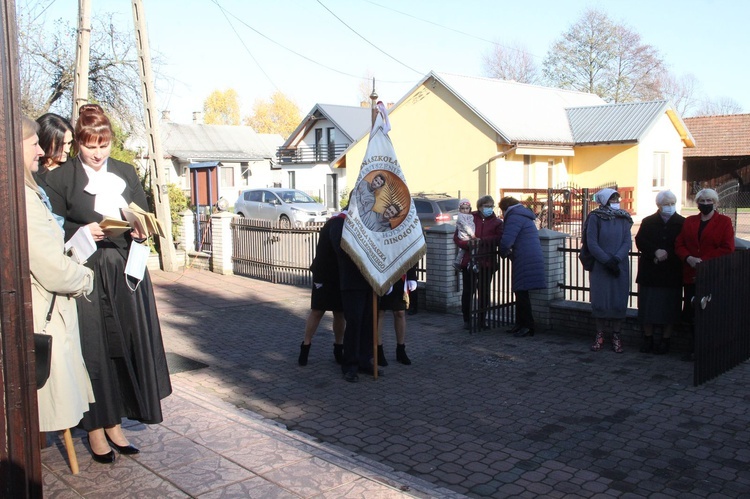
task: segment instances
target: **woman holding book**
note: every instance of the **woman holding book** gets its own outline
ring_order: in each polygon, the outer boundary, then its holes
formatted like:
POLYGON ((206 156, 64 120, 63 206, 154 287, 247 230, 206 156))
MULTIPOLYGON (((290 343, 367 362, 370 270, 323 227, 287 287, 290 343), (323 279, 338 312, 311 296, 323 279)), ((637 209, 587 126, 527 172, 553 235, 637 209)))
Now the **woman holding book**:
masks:
POLYGON ((109 157, 114 136, 110 122, 99 105, 88 104, 81 107, 75 130, 75 138, 79 155, 66 166, 49 172, 47 176, 48 192, 54 212, 64 218, 65 239, 69 239, 81 228, 89 229, 98 247, 85 263, 95 274, 94 292, 89 300, 78 299, 80 331, 84 357, 94 390, 96 402, 92 404, 82 420, 82 426, 87 431, 94 461, 113 464, 116 456, 108 442, 121 454, 136 454, 139 450, 131 445, 121 428, 121 419, 125 417, 149 424, 162 422, 161 400, 172 392, 151 281, 146 269, 135 278, 132 271, 126 272, 128 257, 140 249, 148 234, 135 230, 122 232, 102 230, 103 220, 122 220, 122 211, 132 203, 144 210, 148 210, 146 197, 134 167, 109 157))

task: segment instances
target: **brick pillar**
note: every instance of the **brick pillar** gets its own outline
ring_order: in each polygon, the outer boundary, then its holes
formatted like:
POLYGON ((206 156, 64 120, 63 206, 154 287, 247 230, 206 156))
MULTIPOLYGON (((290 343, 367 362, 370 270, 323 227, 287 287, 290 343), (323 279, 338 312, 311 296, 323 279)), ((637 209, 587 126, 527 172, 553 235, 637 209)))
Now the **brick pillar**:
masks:
POLYGON ((539 326, 552 327, 552 315, 550 309, 550 303, 555 300, 562 300, 565 292, 557 285, 564 280, 564 254, 557 249, 569 235, 544 228, 538 231, 543 253, 546 282, 546 289, 529 291, 532 304, 532 309, 535 321, 539 326))
POLYGON ((455 231, 455 226, 446 224, 432 227, 424 231, 427 249, 426 257, 426 296, 425 305, 428 310, 443 312, 453 312, 460 311, 461 292, 460 287, 460 274, 452 266, 456 254, 457 248, 453 241, 453 235, 455 231))
POLYGON ((187 253, 195 250, 195 238, 194 213, 190 210, 185 210, 180 215, 182 223, 181 224, 179 241, 183 250, 187 253))
POLYGON ((211 259, 211 270, 216 273, 227 275, 233 274, 232 256, 233 250, 233 244, 231 226, 232 219, 237 215, 227 212, 219 212, 211 216, 211 229, 212 233, 211 246, 212 250, 211 259))

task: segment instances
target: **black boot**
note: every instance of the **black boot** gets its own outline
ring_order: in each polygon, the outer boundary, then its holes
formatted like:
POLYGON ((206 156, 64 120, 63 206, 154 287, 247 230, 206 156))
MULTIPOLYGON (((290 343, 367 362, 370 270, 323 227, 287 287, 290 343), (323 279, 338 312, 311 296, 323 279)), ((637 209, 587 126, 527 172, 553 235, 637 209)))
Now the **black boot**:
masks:
POLYGON ((669 353, 670 345, 670 338, 662 338, 655 349, 654 353, 658 355, 662 355, 667 354, 669 353))
POLYGON ((305 345, 303 342, 300 347, 300 352, 298 360, 298 364, 301 366, 306 366, 308 362, 308 357, 311 346, 311 344, 305 345))
POLYGON ((641 354, 642 353, 651 353, 653 350, 653 335, 648 335, 650 336, 644 336, 643 339, 642 345, 640 349, 641 354))
POLYGON ((333 347, 333 353, 335 360, 337 364, 342 365, 343 363, 343 344, 338 344, 334 343, 333 347))
POLYGON ((385 357, 383 347, 382 345, 378 345, 377 350, 378 362, 378 366, 384 367, 389 365, 385 357))
POLYGON ((411 362, 406 353, 405 348, 405 344, 397 344, 396 357, 397 361, 405 365, 411 365, 411 362))

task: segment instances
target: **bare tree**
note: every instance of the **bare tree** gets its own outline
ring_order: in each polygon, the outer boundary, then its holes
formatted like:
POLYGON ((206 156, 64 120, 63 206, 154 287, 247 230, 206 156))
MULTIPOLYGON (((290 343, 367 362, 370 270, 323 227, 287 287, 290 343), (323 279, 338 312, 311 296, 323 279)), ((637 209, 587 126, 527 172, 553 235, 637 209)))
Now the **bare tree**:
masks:
POLYGON ((717 99, 703 101, 696 114, 702 116, 707 115, 719 115, 740 114, 744 112, 742 105, 730 97, 721 97, 717 99))
POLYGON ((664 66, 656 48, 642 43, 639 35, 624 25, 615 23, 605 13, 590 8, 562 36, 549 51, 543 63, 543 75, 547 82, 553 86, 594 93, 609 102, 626 102, 658 98, 660 94, 659 79, 664 71, 664 66))
MULTIPOLYGON (((36 117, 46 112, 54 112, 69 117, 72 104, 73 77, 75 69, 76 28, 61 19, 47 24, 40 19, 39 3, 27 1, 26 5, 18 5, 19 62, 21 82, 22 111, 30 116, 36 117)), ((142 103, 140 95, 140 83, 132 25, 122 29, 117 27, 112 14, 105 14, 92 20, 91 47, 89 77, 90 98, 103 106, 109 114, 130 130, 142 116, 142 103)))
POLYGON ((515 81, 522 83, 535 84, 540 81, 539 70, 532 54, 522 44, 516 43, 509 45, 502 44, 498 42, 492 51, 483 55, 484 74, 489 77, 515 81))
POLYGON ((696 92, 699 85, 698 81, 693 74, 686 74, 678 77, 666 72, 660 77, 661 96, 670 101, 680 116, 690 116, 696 108, 698 103, 696 96, 696 92))

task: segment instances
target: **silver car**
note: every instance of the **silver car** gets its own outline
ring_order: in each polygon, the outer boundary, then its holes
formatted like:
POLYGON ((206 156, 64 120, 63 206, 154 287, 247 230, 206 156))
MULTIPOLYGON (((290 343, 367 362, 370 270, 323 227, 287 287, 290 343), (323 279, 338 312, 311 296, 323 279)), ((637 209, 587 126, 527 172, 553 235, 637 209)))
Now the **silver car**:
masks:
POLYGON ((235 204, 235 214, 246 218, 276 222, 282 227, 299 227, 311 223, 323 223, 329 218, 329 212, 325 206, 317 202, 305 192, 296 189, 276 188, 260 188, 242 191, 235 204))

